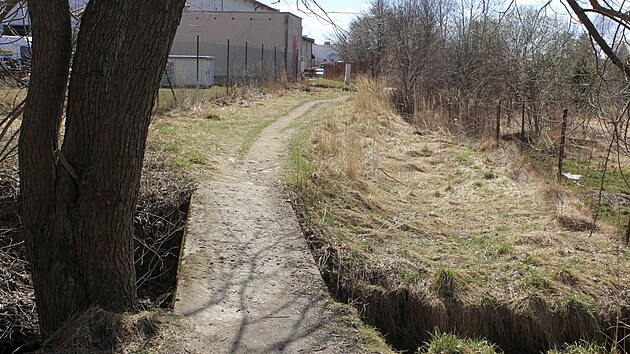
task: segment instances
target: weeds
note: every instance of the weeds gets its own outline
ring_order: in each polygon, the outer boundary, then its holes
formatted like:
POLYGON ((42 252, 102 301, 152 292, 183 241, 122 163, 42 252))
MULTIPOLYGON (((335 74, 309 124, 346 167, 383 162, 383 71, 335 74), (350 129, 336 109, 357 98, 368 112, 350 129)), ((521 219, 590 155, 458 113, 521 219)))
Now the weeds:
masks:
MULTIPOLYGON (((607 265, 616 263, 615 242, 605 228, 591 234, 578 221, 584 217, 584 210, 576 196, 547 182, 531 165, 516 143, 483 146, 449 136, 447 132, 414 134, 414 127, 403 122, 392 113, 386 92, 373 82, 358 80, 357 93, 349 104, 314 128, 311 136, 306 136, 292 147, 299 163, 292 162, 297 211, 304 217, 304 228, 314 231, 315 255, 321 257, 322 273, 330 272, 330 286, 341 293, 352 294, 352 299, 366 299, 366 316, 381 322, 391 339, 405 345, 413 341, 426 342, 427 328, 446 323, 470 334, 486 337, 508 348, 520 345, 521 350, 543 350, 539 343, 550 342, 560 333, 578 339, 585 333, 603 333, 601 323, 611 320, 618 284, 630 284, 627 273, 614 274, 607 265), (574 293, 581 302, 596 305, 592 310, 565 301, 563 306, 572 306, 572 314, 583 321, 568 321, 564 327, 556 323, 559 306, 574 293), (495 331, 491 325, 497 321, 504 323, 505 331, 495 331), (517 338, 512 334, 507 328, 520 328, 517 338), (469 313, 480 313, 473 321, 469 313)), ((622 259, 619 268, 627 267, 630 260, 622 259)), ((624 300, 622 307, 626 314, 630 305, 624 300)))
POLYGON ((455 271, 449 268, 440 268, 436 273, 432 288, 436 292, 437 296, 443 299, 448 299, 456 297, 458 286, 455 274, 455 271))
POLYGON ((560 351, 556 349, 550 351, 546 354, 614 354, 614 351, 608 351, 605 347, 598 344, 592 341, 581 340, 575 343, 567 345, 564 349, 560 351))
POLYGON ((426 345, 417 351, 417 354, 493 354, 497 353, 498 348, 493 344, 484 339, 465 339, 449 333, 443 333, 436 329, 431 335, 431 340, 425 344, 426 345))

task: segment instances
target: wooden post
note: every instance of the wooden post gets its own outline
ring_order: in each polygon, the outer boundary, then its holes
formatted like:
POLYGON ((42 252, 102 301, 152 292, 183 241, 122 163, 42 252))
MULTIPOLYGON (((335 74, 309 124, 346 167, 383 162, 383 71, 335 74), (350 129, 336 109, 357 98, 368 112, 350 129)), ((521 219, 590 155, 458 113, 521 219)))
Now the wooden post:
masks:
POLYGON ((501 115, 501 100, 498 101, 498 102, 496 118, 496 141, 499 142, 500 140, 500 135, 501 115))
POLYGON ((625 241, 626 245, 629 245, 630 243, 630 219, 629 221, 626 229, 625 236, 625 241))
POLYGON ((521 140, 524 141, 525 141, 525 102, 523 99, 522 104, 522 112, 521 131, 521 140))
POLYGON ((480 136, 480 132, 479 111, 479 101, 478 99, 474 101, 474 116, 475 114, 474 122, 475 136, 478 137, 480 136))
POLYGON ((564 151, 566 139, 566 134, 568 115, 568 110, 566 107, 563 111, 562 128, 561 139, 559 149, 558 165, 557 182, 560 183, 562 177, 563 167, 564 151))
POLYGON ((466 98, 465 103, 464 115, 462 125, 463 128, 466 135, 468 132, 468 127, 470 119, 470 107, 469 100, 470 99, 466 98))
POLYGON ((418 104, 419 106, 419 102, 417 94, 417 86, 418 85, 414 84, 413 89, 413 118, 414 120, 416 133, 420 133, 419 120, 419 115, 418 113, 419 109, 418 104))
POLYGON ((447 102, 448 116, 448 124, 450 125, 452 122, 452 114, 451 99, 449 98, 447 98, 447 102))
POLYGON ((542 117, 541 110, 542 112, 542 108, 545 104, 543 101, 540 105, 540 107, 536 105, 533 107, 535 108, 534 113, 534 130, 536 133, 536 138, 540 138, 540 121, 542 117))
POLYGON ((424 95, 422 97, 422 104, 421 109, 423 119, 424 129, 426 130, 430 130, 429 122, 429 118, 427 112, 427 106, 426 101, 424 95))

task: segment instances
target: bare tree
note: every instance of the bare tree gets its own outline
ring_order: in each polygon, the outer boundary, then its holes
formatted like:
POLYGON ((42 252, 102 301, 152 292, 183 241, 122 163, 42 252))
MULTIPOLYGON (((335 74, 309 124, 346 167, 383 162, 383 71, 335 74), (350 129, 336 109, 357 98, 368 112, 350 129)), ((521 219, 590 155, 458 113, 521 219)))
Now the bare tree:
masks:
POLYGON ((600 4, 599 0, 590 0, 586 7, 582 7, 576 0, 565 0, 573 12, 584 26, 589 34, 609 59, 630 79, 630 66, 628 62, 624 62, 614 49, 614 45, 611 45, 605 37, 597 28, 591 19, 587 14, 595 14, 613 22, 620 26, 623 31, 630 30, 630 15, 627 8, 624 9, 625 1, 615 7, 615 2, 605 2, 605 6, 600 4))
POLYGON ((337 31, 336 45, 343 60, 350 62, 356 62, 371 63, 373 75, 378 76, 381 70, 381 62, 384 55, 385 43, 388 37, 387 26, 385 17, 386 11, 386 0, 373 0, 369 11, 352 22, 348 31, 337 31))
POLYGON ((388 65, 392 74, 400 83, 403 110, 411 113, 413 104, 410 98, 419 85, 428 90, 435 87, 437 81, 441 80, 437 76, 445 71, 440 67, 444 62, 439 55, 443 53, 444 41, 441 24, 444 20, 446 3, 441 1, 436 2, 427 0, 395 0, 388 3, 385 13, 386 22, 388 31, 386 47, 388 65))
MULTIPOLYGON (((630 78, 630 64, 628 60, 626 35, 630 27, 630 17, 628 4, 624 2, 607 1, 602 4, 597 0, 591 0, 587 3, 581 4, 574 0, 566 0, 567 4, 585 28, 589 35, 602 52, 623 75, 625 80, 623 85, 614 85, 610 86, 605 73, 600 72, 600 76, 604 79, 602 85, 603 94, 608 97, 617 99, 608 100, 607 104, 613 103, 617 108, 616 110, 607 109, 600 104, 599 111, 602 116, 606 117, 605 126, 610 138, 610 142, 603 168, 599 197, 601 203, 607 169, 611 159, 616 158, 619 164, 621 154, 630 155, 630 145, 628 145, 628 132, 630 128, 630 100, 627 82, 630 78), (599 28, 594 24, 593 19, 614 25, 612 33, 607 33, 601 27, 599 28)), ((625 239, 626 244, 630 242, 630 220, 626 226, 625 239)), ((626 185, 630 186, 628 179, 624 176, 626 185)))

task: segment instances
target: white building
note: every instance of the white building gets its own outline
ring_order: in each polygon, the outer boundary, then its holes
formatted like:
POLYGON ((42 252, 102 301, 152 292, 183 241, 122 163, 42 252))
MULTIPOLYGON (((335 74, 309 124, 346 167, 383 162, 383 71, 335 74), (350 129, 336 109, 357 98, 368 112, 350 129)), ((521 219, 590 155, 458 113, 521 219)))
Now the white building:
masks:
POLYGON ((313 45, 313 56, 315 57, 314 64, 316 65, 333 63, 341 59, 341 58, 334 44, 328 41, 321 45, 317 44, 313 45))
MULTIPOLYGON (((256 76, 278 77, 283 74, 290 78, 298 78, 304 67, 309 66, 309 57, 305 50, 301 50, 302 40, 302 19, 290 13, 281 12, 256 0, 187 0, 182 17, 171 51, 171 55, 195 55, 215 57, 215 72, 218 77, 235 76, 245 77, 256 76), (229 49, 227 43, 230 39, 229 49), (227 61, 229 51, 229 64, 227 61)), ((4 21, 2 31, 6 35, 27 35, 31 33, 28 12, 25 5, 17 6, 4 21)), ((90 0, 68 0, 71 8, 75 12, 81 12, 90 0)))

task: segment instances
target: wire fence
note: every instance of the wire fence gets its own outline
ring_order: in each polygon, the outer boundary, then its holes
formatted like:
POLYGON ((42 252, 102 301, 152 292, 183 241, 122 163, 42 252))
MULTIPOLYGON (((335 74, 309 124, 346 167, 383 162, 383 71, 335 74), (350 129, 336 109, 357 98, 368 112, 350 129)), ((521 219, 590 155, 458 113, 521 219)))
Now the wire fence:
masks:
MULTIPOLYGON (((301 75, 303 67, 308 65, 303 60, 304 55, 300 55, 300 51, 290 52, 287 48, 263 42, 253 43, 245 41, 233 41, 229 39, 221 40, 204 38, 197 35, 196 41, 178 41, 173 48, 172 53, 185 53, 187 57, 199 60, 205 58, 212 58, 212 83, 217 85, 228 86, 261 85, 270 82, 277 82, 281 80, 297 80, 301 75)), ((176 78, 165 79, 162 86, 193 87, 197 86, 194 81, 188 80, 185 85, 180 84, 176 85, 172 82, 182 82, 176 78)))
MULTIPOLYGON (((458 134, 487 141, 511 140, 516 141, 540 154, 558 158, 558 179, 564 170, 562 162, 570 146, 573 152, 582 149, 593 149, 598 143, 597 136, 601 137, 601 133, 592 123, 594 113, 577 108, 574 103, 566 101, 528 101, 515 99, 499 100, 488 100, 441 96, 425 97, 417 95, 411 101, 412 113, 405 114, 406 119, 413 125, 418 132, 443 129, 458 134)), ((397 103, 402 106, 408 103, 397 103)))

